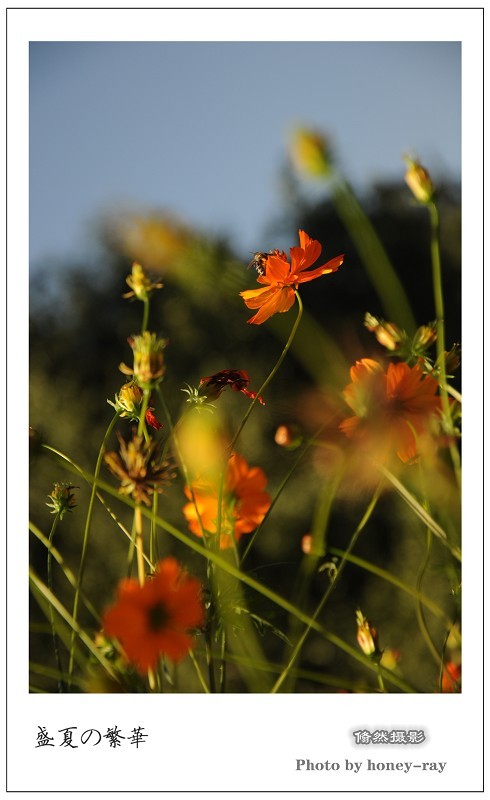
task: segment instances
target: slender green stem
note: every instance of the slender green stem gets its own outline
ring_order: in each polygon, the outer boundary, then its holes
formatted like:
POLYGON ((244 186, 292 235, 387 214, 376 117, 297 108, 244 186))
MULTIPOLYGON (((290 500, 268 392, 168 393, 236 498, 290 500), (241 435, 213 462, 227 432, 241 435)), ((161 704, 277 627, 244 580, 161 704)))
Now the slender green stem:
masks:
MULTIPOLYGON (((47 557, 47 581, 48 589, 53 593, 52 562, 52 550, 54 534, 60 518, 59 513, 54 518, 49 537, 49 545, 47 557)), ((61 676, 62 670, 61 658, 58 646, 57 638, 54 621, 54 612, 52 606, 49 604, 49 613, 55 657, 57 668, 61 676)), ((64 690, 64 685, 62 677, 58 678, 58 690, 61 694, 64 690)))
POLYGON ((219 680, 219 687, 220 693, 225 693, 226 673, 226 632, 223 626, 223 630, 221 634, 221 650, 220 657, 219 680))
MULTIPOLYGON (((74 589, 76 586, 76 578, 72 571, 66 566, 60 553, 32 521, 29 521, 29 529, 46 548, 51 554, 58 564, 69 583, 74 589)), ((81 599, 86 608, 93 617, 99 627, 101 623, 100 616, 83 592, 81 594, 81 599)))
MULTIPOLYGON (((369 520, 375 508, 382 490, 383 481, 380 482, 362 518, 353 535, 346 551, 346 556, 343 557, 338 567, 334 577, 311 617, 311 619, 316 621, 338 583, 341 575, 347 562, 347 557, 353 549, 360 534, 369 520)), ((302 635, 299 639, 294 649, 286 666, 274 685, 270 693, 277 693, 287 677, 297 658, 312 627, 308 622, 302 635)))
POLYGON ((371 221, 362 208, 351 187, 341 176, 337 175, 333 187, 333 197, 336 209, 351 237, 362 259, 365 269, 389 319, 395 320, 410 333, 414 333, 416 328, 415 320, 403 286, 389 259, 385 249, 371 221))
POLYGON ((461 562, 461 552, 459 548, 449 542, 447 535, 443 528, 439 525, 413 495, 409 492, 392 472, 382 465, 378 464, 378 468, 408 505, 424 523, 440 540, 450 551, 457 560, 461 562))
POLYGON ((148 326, 149 314, 149 308, 150 302, 148 297, 143 301, 144 305, 142 323, 141 333, 143 334, 146 330, 148 326))
POLYGON ((189 650, 189 656, 194 667, 197 675, 205 693, 209 694, 210 692, 209 688, 203 676, 197 660, 192 650, 189 650))
POLYGON ((413 588, 412 586, 403 582, 389 571, 383 569, 372 563, 352 554, 348 555, 342 550, 331 546, 328 551, 334 555, 344 557, 350 562, 356 565, 398 588, 412 597, 423 605, 443 622, 447 627, 453 624, 451 620, 436 603, 429 598, 413 588))
POLYGON ((108 426, 101 445, 96 463, 91 493, 86 520, 76 587, 73 606, 72 616, 75 624, 72 628, 68 672, 68 685, 70 688, 74 664, 74 649, 80 594, 83 580, 87 551, 96 493, 97 482, 99 475, 103 457, 107 442, 120 414, 116 413, 108 426))
POLYGON ((139 416, 138 429, 138 436, 144 435, 147 441, 146 419, 145 421, 146 412, 149 404, 150 393, 150 389, 144 389, 142 402, 139 416))
MULTIPOLYGON (((428 204, 431 224, 431 251, 433 286, 437 337, 436 343, 437 353, 437 364, 439 368, 439 382, 442 406, 445 422, 450 436, 454 438, 454 429, 448 395, 445 356, 445 329, 444 300, 442 282, 442 275, 439 238, 439 216, 437 204, 433 201, 428 204)), ((453 439, 449 447, 456 479, 461 488, 461 467, 459 453, 453 439)))
MULTIPOLYGON (((423 611, 422 603, 418 597, 416 608, 417 619, 420 630, 428 648, 439 668, 441 664, 441 658, 433 642, 429 632, 423 611)), ((423 578, 429 562, 433 536, 430 530, 427 530, 427 538, 425 554, 419 571, 417 576, 416 585, 416 590, 420 595, 423 578)))
POLYGON ((300 322, 303 311, 303 305, 298 291, 295 292, 298 302, 298 312, 297 317, 287 341, 278 360, 258 391, 256 396, 251 402, 232 440, 229 448, 231 453, 232 452, 241 432, 247 421, 259 397, 272 380, 279 369, 290 348, 293 341, 300 322))

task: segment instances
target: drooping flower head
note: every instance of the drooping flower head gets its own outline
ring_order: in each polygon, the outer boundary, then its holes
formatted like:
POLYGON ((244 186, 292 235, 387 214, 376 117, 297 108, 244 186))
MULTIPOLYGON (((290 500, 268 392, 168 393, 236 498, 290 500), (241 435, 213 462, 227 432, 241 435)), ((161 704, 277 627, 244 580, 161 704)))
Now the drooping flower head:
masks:
POLYGON ((142 587, 136 579, 124 579, 119 584, 116 603, 106 611, 103 621, 105 634, 120 641, 128 659, 143 674, 155 667, 159 656, 165 656, 175 662, 181 661, 195 644, 189 630, 202 624, 204 616, 200 582, 187 574, 173 557, 167 557, 160 562, 154 575, 150 576, 142 587))
MULTIPOLYGON (((261 523, 271 504, 271 497, 265 490, 267 479, 262 469, 258 467, 250 467, 242 456, 235 453, 230 456, 226 470, 222 495, 220 529, 220 545, 221 549, 230 547, 241 538, 243 534, 251 533, 261 523)), ((191 531, 198 536, 202 535, 201 524, 207 534, 216 534, 218 529, 219 491, 219 480, 197 482, 192 485, 192 490, 186 487, 185 494, 190 502, 185 505, 183 511, 191 531)))
POLYGON ((301 284, 315 279, 323 275, 337 271, 344 259, 343 255, 335 257, 328 262, 311 270, 307 271, 317 260, 322 252, 320 242, 312 239, 303 231, 299 230, 300 246, 292 247, 290 251, 291 264, 287 259, 286 255, 277 251, 267 255, 263 265, 265 272, 257 277, 257 282, 263 285, 263 288, 244 291, 240 293, 247 307, 251 309, 258 309, 257 313, 247 321, 253 324, 261 324, 274 314, 288 311, 295 302, 295 292, 301 284))
MULTIPOLYGON (((141 410, 141 406, 143 401, 143 392, 134 381, 130 381, 121 387, 119 393, 115 395, 115 401, 106 401, 115 408, 121 418, 126 418, 133 422, 138 422, 141 410)), ((154 413, 154 407, 148 407, 145 413, 145 417, 146 423, 156 430, 162 429, 162 425, 154 413)))
POLYGON ((131 496, 135 502, 142 502, 149 507, 151 502, 150 498, 155 493, 162 493, 165 487, 173 476, 168 459, 163 458, 161 454, 161 443, 151 439, 146 442, 143 437, 135 434, 127 444, 118 432, 120 452, 109 452, 104 455, 105 462, 109 469, 119 480, 121 484, 119 490, 121 494, 131 496))
POLYGON ((430 434, 439 417, 440 399, 437 395, 438 382, 429 375, 425 375, 419 365, 411 367, 404 362, 390 363, 385 373, 381 364, 372 359, 361 359, 350 370, 352 382, 343 391, 344 398, 356 415, 341 422, 340 429, 348 436, 353 438, 380 460, 384 460, 392 450, 404 462, 411 461, 418 456, 421 439, 430 434))
POLYGON ((199 394, 204 395, 210 400, 217 399, 229 385, 234 391, 242 393, 251 399, 257 398, 258 402, 265 406, 263 398, 256 393, 248 390, 250 379, 247 372, 243 370, 222 370, 212 375, 201 378, 199 386, 199 394))

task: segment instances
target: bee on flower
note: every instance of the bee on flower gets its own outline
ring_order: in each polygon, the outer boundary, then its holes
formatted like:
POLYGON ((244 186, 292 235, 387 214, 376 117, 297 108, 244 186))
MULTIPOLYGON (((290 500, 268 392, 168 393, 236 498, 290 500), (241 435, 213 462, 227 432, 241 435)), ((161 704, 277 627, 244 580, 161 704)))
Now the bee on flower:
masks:
POLYGON ((253 324, 261 324, 276 313, 283 313, 289 310, 295 302, 296 292, 300 284, 311 281, 323 275, 336 272, 343 262, 344 256, 337 256, 319 267, 309 270, 319 257, 322 249, 319 242, 311 238, 303 231, 299 229, 299 237, 300 245, 290 249, 290 263, 284 252, 275 250, 270 254, 258 254, 263 258, 261 262, 261 273, 257 278, 257 283, 262 284, 262 288, 244 291, 240 293, 247 307, 254 310, 258 309, 257 313, 247 321, 253 324))

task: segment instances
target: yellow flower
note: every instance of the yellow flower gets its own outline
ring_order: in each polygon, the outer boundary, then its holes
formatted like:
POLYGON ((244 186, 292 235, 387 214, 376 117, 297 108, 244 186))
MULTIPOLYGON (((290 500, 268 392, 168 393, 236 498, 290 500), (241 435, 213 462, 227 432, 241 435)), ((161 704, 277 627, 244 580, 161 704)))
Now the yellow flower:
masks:
POLYGON ((134 379, 140 388, 150 388, 160 382, 165 372, 163 352, 168 341, 158 337, 156 333, 151 333, 146 331, 142 334, 131 337, 127 340, 133 350, 134 360, 133 370, 122 363, 119 368, 124 374, 133 375, 134 379))
POLYGON ((405 176, 405 180, 412 193, 417 201, 423 204, 428 204, 434 198, 435 189, 429 174, 427 170, 418 162, 406 156, 405 160, 407 164, 408 168, 405 176))
POLYGON ((360 609, 357 609, 356 614, 356 619, 358 627, 357 632, 357 641, 363 653, 369 657, 378 658, 382 655, 378 643, 378 635, 377 631, 365 617, 360 609))
POLYGON ((326 138, 321 134, 312 130, 298 129, 293 135, 291 146, 291 157, 298 170, 307 177, 318 178, 325 177, 329 175, 331 171, 331 160, 326 138))
POLYGON ((126 277, 126 282, 132 290, 122 296, 126 299, 134 297, 142 301, 146 301, 154 290, 157 289, 163 288, 163 283, 153 282, 146 274, 143 268, 139 263, 135 261, 132 266, 132 274, 126 277))

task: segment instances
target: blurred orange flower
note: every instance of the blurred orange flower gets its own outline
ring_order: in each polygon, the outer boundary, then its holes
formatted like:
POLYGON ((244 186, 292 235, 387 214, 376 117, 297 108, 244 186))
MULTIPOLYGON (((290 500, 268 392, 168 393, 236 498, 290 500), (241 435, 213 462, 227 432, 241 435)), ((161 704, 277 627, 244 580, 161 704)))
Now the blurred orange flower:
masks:
MULTIPOLYGON (((265 490, 267 479, 262 469, 258 467, 249 467, 245 459, 238 454, 232 454, 228 461, 224 482, 221 509, 220 548, 229 548, 245 534, 250 533, 261 523, 271 504, 271 497, 265 490)), ((194 482, 191 490, 186 486, 185 493, 190 502, 184 506, 183 511, 191 531, 198 536, 202 535, 201 525, 209 534, 216 534, 217 530, 219 486, 214 482, 194 482)))
POLYGON ((445 663, 442 676, 442 682, 441 689, 443 693, 456 693, 461 692, 461 665, 450 661, 445 663))
POLYGON ((310 238, 304 231, 299 230, 300 246, 290 248, 291 263, 289 263, 285 254, 278 251, 264 255, 264 263, 265 273, 258 276, 257 283, 264 284, 263 288, 244 291, 240 293, 247 307, 251 309, 259 309, 257 313, 247 321, 251 323, 260 324, 276 313, 282 313, 288 311, 295 302, 295 291, 301 283, 309 282, 323 275, 337 271, 343 262, 344 256, 338 256, 321 266, 307 272, 305 270, 312 266, 321 254, 321 246, 319 242, 310 238))
POLYGON ((371 449, 376 458, 384 459, 392 449, 403 462, 413 460, 419 454, 420 438, 429 434, 440 410, 440 399, 436 394, 438 383, 433 377, 424 374, 419 365, 411 367, 404 362, 390 363, 385 373, 381 364, 371 359, 361 359, 350 370, 352 381, 343 392, 345 400, 356 415, 345 420, 340 424, 340 428, 345 434, 371 449))
POLYGON ((155 666, 159 656, 164 655, 174 662, 182 660, 194 643, 187 629, 201 625, 204 619, 200 582, 196 579, 189 577, 174 558, 168 557, 159 562, 157 570, 142 587, 136 579, 124 579, 119 584, 116 604, 106 611, 103 621, 104 632, 109 636, 119 639, 130 662, 136 665, 139 672, 143 674, 155 666))

